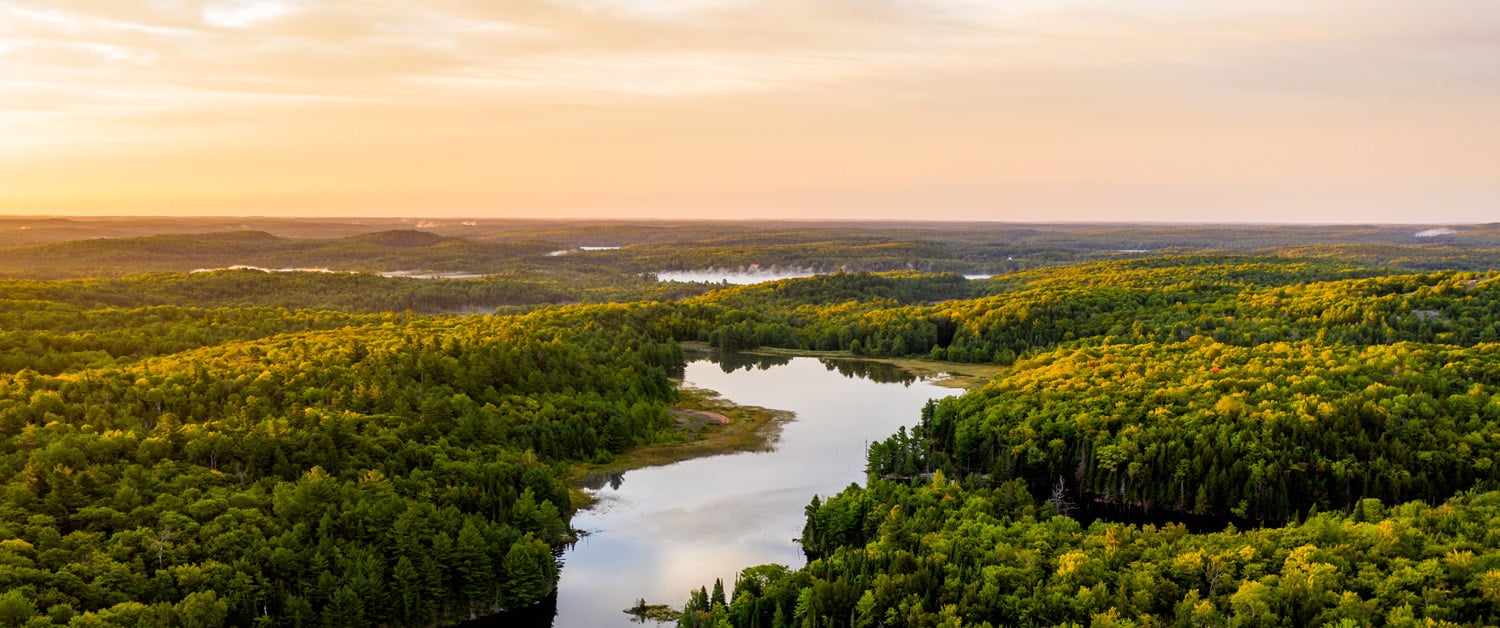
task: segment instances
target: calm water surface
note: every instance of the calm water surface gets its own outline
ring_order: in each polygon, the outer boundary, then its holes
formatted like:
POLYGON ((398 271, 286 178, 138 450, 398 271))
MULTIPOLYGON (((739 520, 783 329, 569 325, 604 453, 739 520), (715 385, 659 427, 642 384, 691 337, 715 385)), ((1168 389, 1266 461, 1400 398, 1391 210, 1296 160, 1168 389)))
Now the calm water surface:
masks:
POLYGON ((660 281, 703 282, 745 285, 782 279, 807 277, 822 274, 811 270, 789 269, 711 269, 684 271, 660 271, 655 274, 660 281))
POLYGON ((738 570, 769 561, 799 568, 805 560, 794 538, 800 534, 806 505, 813 495, 829 495, 864 479, 864 454, 867 443, 887 437, 900 426, 916 424, 923 403, 955 392, 880 364, 805 358, 741 359, 740 364, 690 363, 685 372, 685 385, 713 390, 734 403, 793 411, 797 417, 785 425, 774 451, 717 456, 633 471, 599 481, 598 505, 575 516, 571 525, 590 533, 565 555, 553 627, 574 628, 634 625, 623 611, 639 599, 681 607, 690 591, 722 577, 728 590, 738 570))

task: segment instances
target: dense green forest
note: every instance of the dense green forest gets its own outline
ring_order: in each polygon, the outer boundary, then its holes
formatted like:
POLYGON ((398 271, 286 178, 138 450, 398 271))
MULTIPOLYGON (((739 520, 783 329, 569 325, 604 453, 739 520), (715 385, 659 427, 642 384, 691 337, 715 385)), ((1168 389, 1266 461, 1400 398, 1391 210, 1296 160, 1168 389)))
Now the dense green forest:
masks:
POLYGON ((666 373, 683 359, 674 344, 646 337, 631 321, 651 314, 642 306, 598 306, 513 317, 345 317, 260 308, 156 313, 154 308, 81 316, 104 351, 136 342, 131 324, 149 325, 139 354, 162 354, 98 366, 71 361, 50 376, 28 366, 0 377, 0 466, 6 479, 0 493, 0 615, 8 622, 40 621, 81 625, 424 624, 457 620, 531 603, 551 592, 557 569, 552 549, 570 538, 564 461, 603 459, 642 443, 670 437, 665 409, 676 395, 666 373))
MULTIPOLYGON (((1443 272, 1415 274, 1336 260, 1183 256, 1077 266, 1015 274, 980 283, 977 297, 927 304, 874 296, 864 301, 761 308, 759 325, 784 326, 784 332, 744 342, 999 362, 1010 366, 986 386, 927 406, 913 427, 869 447, 869 484, 809 505, 802 541, 812 561, 799 571, 773 565, 745 569, 729 597, 694 591, 681 621, 684 626, 1229 625, 1494 625, 1500 618, 1500 540, 1494 536, 1500 485, 1494 450, 1500 440, 1500 283, 1489 273, 1443 272), (1173 519, 1243 527, 1193 533, 1173 519)), ((779 289, 769 284, 706 295, 702 301, 732 302, 779 289)))
POLYGON ((1500 620, 1500 465, 1500 293, 1493 226, 1415 238, 1409 228, 1222 228, 857 225, 458 223, 412 232, 391 224, 249 223, 143 233, 132 223, 81 225, 62 220, 0 244, 0 391, 0 623, 11 625, 435 625, 529 605, 552 593, 570 530, 572 470, 650 444, 684 439, 669 417, 682 343, 998 364, 1000 376, 960 397, 930 404, 913 426, 869 447, 869 483, 811 503, 802 542, 812 560, 805 568, 749 567, 729 595, 694 592, 682 620, 686 626, 1191 625, 1491 625, 1500 620), (833 273, 739 287, 655 281, 651 271, 753 265, 807 266, 833 273), (485 274, 464 280, 378 276, 397 269, 485 274), (242 264, 361 272, 185 271, 242 264), (64 238, 108 226, 110 240, 64 238), (979 281, 958 272, 1002 272, 979 281))

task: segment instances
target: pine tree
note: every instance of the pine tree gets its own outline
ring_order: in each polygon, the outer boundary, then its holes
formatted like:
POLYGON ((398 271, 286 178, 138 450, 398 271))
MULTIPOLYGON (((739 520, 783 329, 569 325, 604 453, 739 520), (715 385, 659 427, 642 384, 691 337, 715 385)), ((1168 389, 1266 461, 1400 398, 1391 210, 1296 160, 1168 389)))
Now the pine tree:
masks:
POLYGON ((722 579, 716 578, 710 600, 711 604, 718 607, 727 607, 727 602, 725 596, 725 591, 722 579))
POLYGON ((414 565, 408 557, 402 555, 397 561, 392 573, 393 583, 401 599, 396 609, 397 616, 403 625, 414 625, 424 623, 418 607, 422 597, 421 592, 421 578, 414 565))
POLYGON ((494 605, 495 575, 484 538, 472 520, 468 520, 461 529, 455 548, 455 562, 454 567, 458 574, 460 592, 472 615, 477 611, 485 611, 494 605))
POLYGON ((505 603, 512 608, 531 604, 544 597, 551 591, 555 569, 548 545, 529 535, 513 544, 502 560, 502 566, 504 581, 505 603))

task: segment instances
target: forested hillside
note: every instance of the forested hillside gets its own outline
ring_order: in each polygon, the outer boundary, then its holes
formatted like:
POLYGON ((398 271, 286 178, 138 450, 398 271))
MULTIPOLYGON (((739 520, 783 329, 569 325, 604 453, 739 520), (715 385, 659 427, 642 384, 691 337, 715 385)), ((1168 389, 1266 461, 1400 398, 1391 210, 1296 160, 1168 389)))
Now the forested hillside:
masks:
MULTIPOLYGON (((538 245, 516 258, 495 253, 500 274, 476 280, 424 280, 361 274, 231 270, 81 278, 0 281, 0 622, 43 625, 439 625, 531 604, 551 593, 560 567, 555 553, 571 539, 570 468, 683 437, 668 416, 684 340, 730 350, 762 347, 1003 366, 990 384, 933 405, 869 452, 870 486, 812 502, 802 541, 813 560, 806 568, 752 567, 725 600, 699 591, 682 620, 687 625, 1126 625, 1493 624, 1500 619, 1500 542, 1490 534, 1500 487, 1500 283, 1486 261, 1456 243, 1402 245, 1367 260, 1333 247, 1267 255, 1159 254, 1026 270, 975 281, 954 273, 846 272, 739 287, 660 282, 631 268, 684 254, 684 264, 729 265, 800 241, 784 231, 738 241, 701 230, 705 246, 670 253, 660 232, 621 229, 649 241, 621 249, 546 257, 538 245), (1398 255, 1451 269, 1425 272, 1385 263, 1398 255), (1124 519, 1193 519, 1193 526, 1125 523, 1124 519), (1203 521, 1240 527, 1205 531, 1203 521)), ((219 245, 405 264, 435 251, 476 246, 447 236, 392 232, 309 242, 240 233, 219 245)), ((919 246, 889 246, 866 234, 820 252, 936 254, 919 246)), ((66 250, 129 252, 145 245, 128 242, 66 250)), ((972 239, 947 248, 994 256, 972 239)), ((529 238, 489 239, 513 252, 529 238)), ((211 259, 212 245, 185 249, 211 259)), ((1066 232, 1091 247, 1093 234, 1066 232)))
POLYGON ((1197 335, 1240 346, 1307 339, 1355 345, 1382 344, 1404 340, 1465 345, 1495 340, 1500 311, 1500 283, 1489 274, 1454 272, 1413 274, 1340 262, 1287 258, 1223 258, 1186 256, 1063 267, 969 282, 969 291, 994 296, 960 299, 965 290, 953 283, 956 277, 833 275, 805 280, 785 280, 715 292, 691 301, 725 308, 733 313, 718 319, 716 343, 731 349, 766 345, 818 350, 844 350, 871 356, 925 355, 939 360, 1010 363, 1021 355, 1065 343, 1180 342, 1197 335), (813 286, 842 299, 786 296, 813 286))
POLYGON ((1409 274, 1334 261, 1182 257, 1072 267, 1018 274, 986 282, 979 298, 924 304, 883 299, 760 309, 758 328, 781 331, 744 342, 997 362, 1010 366, 987 386, 928 406, 913 427, 869 448, 869 485, 809 504, 802 542, 813 561, 800 571, 767 565, 746 570, 725 600, 701 590, 692 594, 681 625, 792 626, 1121 625, 1493 625, 1500 620, 1500 540, 1494 537, 1500 481, 1495 463, 1500 421, 1500 285, 1490 273, 1409 274), (1144 519, 1247 527, 1192 533, 1183 524, 1129 524, 1144 519))
POLYGON ((76 322, 104 351, 138 342, 130 324, 142 323, 152 340, 176 334, 203 347, 174 353, 173 341, 145 342, 141 352, 167 354, 96 367, 76 359, 47 360, 50 350, 21 353, 60 373, 49 376, 29 366, 0 376, 0 492, 0 613, 23 624, 33 614, 80 625, 425 624, 457 620, 531 603, 551 592, 558 568, 551 549, 568 539, 569 492, 561 476, 563 461, 599 459, 666 436, 666 407, 676 396, 666 373, 682 361, 676 346, 649 338, 629 322, 643 314, 639 306, 604 306, 505 318, 340 317, 258 309, 154 315, 152 310, 89 312, 76 322))

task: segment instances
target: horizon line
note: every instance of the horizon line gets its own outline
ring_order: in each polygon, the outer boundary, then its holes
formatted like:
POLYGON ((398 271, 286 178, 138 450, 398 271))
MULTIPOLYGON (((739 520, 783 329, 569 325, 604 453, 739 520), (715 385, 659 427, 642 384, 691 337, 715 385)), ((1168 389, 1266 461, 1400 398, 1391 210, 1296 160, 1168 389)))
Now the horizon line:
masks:
POLYGON ((557 217, 511 216, 507 217, 455 216, 420 217, 364 215, 285 216, 252 214, 206 214, 188 215, 154 214, 0 214, 0 220, 204 220, 218 219, 306 221, 365 221, 418 222, 440 221, 465 222, 520 222, 575 223, 603 222, 626 223, 734 223, 744 224, 767 223, 914 224, 961 225, 966 224, 1004 225, 1115 226, 1125 225, 1158 226, 1269 227, 1396 227, 1419 226, 1452 227, 1456 226, 1479 227, 1500 226, 1500 221, 1488 222, 1289 222, 1228 220, 1224 221, 1201 220, 1189 221, 1153 220, 1038 220, 982 219, 816 217, 804 218, 780 217, 694 218, 672 217, 557 217))

